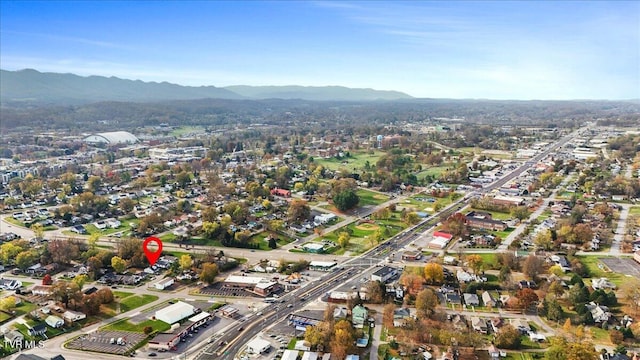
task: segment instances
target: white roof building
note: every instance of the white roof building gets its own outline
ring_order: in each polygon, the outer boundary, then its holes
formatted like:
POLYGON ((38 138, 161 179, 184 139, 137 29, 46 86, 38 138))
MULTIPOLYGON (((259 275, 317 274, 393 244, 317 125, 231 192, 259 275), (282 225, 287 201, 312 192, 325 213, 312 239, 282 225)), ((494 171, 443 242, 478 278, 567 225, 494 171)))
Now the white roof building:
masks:
POLYGON ((139 140, 136 136, 126 131, 116 131, 114 132, 108 132, 93 134, 85 138, 84 141, 88 143, 92 143, 96 144, 100 143, 107 144, 132 144, 138 142, 139 140))
POLYGON ((296 350, 292 350, 286 349, 282 355, 281 360, 296 360, 299 352, 296 350))
POLYGON ((155 315, 156 319, 167 323, 172 324, 191 316, 195 313, 195 307, 187 303, 180 301, 176 302, 176 303, 166 307, 157 311, 155 315))
POLYGON ((247 346, 247 351, 254 354, 260 354, 266 351, 271 347, 270 342, 261 338, 255 338, 250 341, 246 346, 247 346))

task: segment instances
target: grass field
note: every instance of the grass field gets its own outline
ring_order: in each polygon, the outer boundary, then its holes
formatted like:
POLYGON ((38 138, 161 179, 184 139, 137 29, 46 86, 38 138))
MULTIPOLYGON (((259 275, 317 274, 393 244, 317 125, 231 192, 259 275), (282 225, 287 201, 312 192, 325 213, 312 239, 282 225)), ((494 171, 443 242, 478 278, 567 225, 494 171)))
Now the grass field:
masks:
POLYGON ((102 330, 121 331, 125 331, 143 333, 145 326, 151 326, 154 331, 162 332, 170 329, 170 325, 162 321, 158 320, 149 320, 136 324, 129 322, 128 319, 123 319, 105 326, 102 330))
POLYGON ((625 281, 625 275, 613 272, 606 271, 607 267, 598 260, 598 256, 576 256, 580 261, 588 270, 589 274, 591 278, 599 278, 604 277, 608 278, 611 282, 619 286, 625 281), (598 265, 602 264, 602 268, 598 265))
POLYGON ((200 133, 204 132, 204 128, 199 126, 179 126, 181 127, 174 128, 169 134, 177 137, 182 136, 186 134, 193 133, 200 133))
POLYGON ((121 312, 126 312, 145 305, 157 300, 158 300, 159 296, 153 295, 144 294, 142 295, 128 296, 120 300, 120 306, 121 312))
POLYGON ((346 231, 351 234, 349 246, 345 249, 338 247, 329 250, 329 253, 341 255, 348 251, 352 253, 352 255, 359 254, 371 248, 372 244, 370 238, 380 226, 385 226, 389 232, 389 236, 385 236, 385 240, 398 233, 406 227, 406 224, 397 219, 399 216, 398 212, 393 214, 394 218, 387 220, 379 220, 372 224, 360 224, 352 223, 348 225, 322 236, 321 239, 330 240, 337 244, 339 233, 346 231))
POLYGON ((442 173, 452 168, 453 164, 444 164, 446 165, 435 166, 431 166, 427 165, 423 166, 423 170, 417 173, 416 176, 420 181, 428 176, 434 177, 432 178, 438 179, 442 173))
POLYGON ((358 189, 356 192, 360 199, 359 206, 372 205, 376 206, 381 204, 389 200, 389 196, 382 194, 363 189, 358 189))
POLYGON ((347 158, 338 159, 334 157, 327 159, 315 158, 315 162, 330 170, 334 171, 343 168, 350 170, 357 170, 364 169, 366 162, 368 161, 370 165, 375 165, 379 158, 386 154, 382 151, 374 150, 372 154, 365 150, 361 151, 350 152, 351 157, 347 158))
POLYGON ((640 215, 640 206, 631 206, 629 214, 632 215, 640 215))

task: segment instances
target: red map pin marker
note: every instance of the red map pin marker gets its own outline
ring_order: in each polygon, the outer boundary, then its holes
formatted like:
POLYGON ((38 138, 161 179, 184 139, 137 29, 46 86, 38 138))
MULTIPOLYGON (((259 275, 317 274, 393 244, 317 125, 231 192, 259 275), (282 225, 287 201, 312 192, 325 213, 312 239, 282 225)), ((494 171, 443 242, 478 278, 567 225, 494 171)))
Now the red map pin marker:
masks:
POLYGON ((151 266, 155 264, 159 258, 162 252, 162 242, 159 238, 151 236, 145 239, 143 243, 143 250, 147 258, 150 265, 151 266), (153 242, 157 243, 158 249, 154 252, 148 248, 149 244, 153 242))

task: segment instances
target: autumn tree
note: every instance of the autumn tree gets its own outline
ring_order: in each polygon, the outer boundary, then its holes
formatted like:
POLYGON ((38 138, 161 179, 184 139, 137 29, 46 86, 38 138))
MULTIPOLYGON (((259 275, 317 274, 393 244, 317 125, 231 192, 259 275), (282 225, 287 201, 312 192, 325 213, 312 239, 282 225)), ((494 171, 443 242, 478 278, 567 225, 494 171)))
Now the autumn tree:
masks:
POLYGON ((338 244, 342 249, 346 249, 348 247, 350 239, 350 235, 348 232, 344 231, 345 232, 341 232, 338 234, 338 238, 337 240, 338 244))
POLYGON ((434 284, 441 284, 444 280, 444 272, 442 266, 437 263, 431 262, 426 264, 424 268, 424 278, 427 284, 433 285, 434 284))
POLYGON ((420 276, 415 274, 404 272, 399 280, 399 283, 407 288, 409 293, 414 294, 418 294, 422 290, 423 284, 423 278, 420 276))
POLYGON ((466 232, 466 217, 462 213, 456 212, 447 218, 443 224, 443 228, 451 233, 453 236, 455 238, 463 236, 466 232))
POLYGON ((369 295, 369 302, 379 304, 383 302, 384 299, 385 285, 378 281, 369 281, 365 286, 367 294, 369 295))
POLYGON ((483 260, 481 256, 476 254, 466 256, 466 260, 469 266, 474 272, 475 274, 479 274, 483 266, 483 260))
POLYGON ((565 337, 554 337, 550 339, 551 345, 545 352, 545 359, 550 360, 595 360, 599 359, 598 353, 597 353, 593 344, 587 341, 573 342, 568 341, 565 337))
POLYGON ((535 280, 542 271, 543 267, 543 260, 531 253, 525 260, 523 266, 523 273, 530 279, 535 280))
POLYGON ((403 219, 408 225, 414 225, 420 222, 420 218, 418 214, 415 212, 407 212, 403 219))
POLYGON ((54 239, 49 241, 47 245, 47 249, 52 261, 59 264, 64 265, 69 265, 73 259, 78 258, 80 251, 80 246, 78 242, 73 240, 54 239))
POLYGON ((393 326, 394 316, 394 312, 396 307, 394 304, 391 303, 387 304, 383 307, 383 325, 387 328, 392 328, 393 326))
POLYGON ((45 275, 42 280, 42 285, 52 285, 53 283, 52 277, 48 274, 45 274, 45 275))
POLYGON ((16 256, 15 260, 15 264, 19 269, 24 270, 25 270, 32 265, 35 261, 37 257, 37 253, 34 251, 22 251, 16 256))
POLYGON ((549 250, 553 249, 553 243, 551 231, 548 229, 538 232, 534 240, 534 242, 538 247, 543 249, 545 250, 549 250))
POLYGON ((518 302, 522 309, 526 311, 532 305, 538 301, 538 297, 534 290, 533 290, 529 288, 526 288, 519 290, 516 295, 517 299, 518 297, 518 302))
POLYGON ((115 272, 118 273, 122 273, 126 270, 127 266, 127 262, 125 260, 118 256, 114 256, 111 260, 111 265, 115 272))
POLYGON ((202 267, 202 270, 200 274, 200 279, 210 285, 214 283, 215 279, 218 274, 218 266, 214 263, 204 263, 202 267))
POLYGON ((144 267, 148 266, 148 261, 144 253, 142 244, 144 243, 141 239, 133 238, 126 238, 122 239, 118 242, 117 251, 118 256, 123 259, 129 261, 130 266, 139 267, 144 267))
POLYGON ((330 346, 332 354, 338 359, 342 359, 346 358, 346 355, 353 352, 355 348, 354 344, 356 339, 354 330, 351 324, 348 320, 342 319, 337 321, 334 327, 334 330, 330 346))
POLYGON ((14 309, 16 306, 16 300, 15 296, 7 296, 1 299, 0 300, 0 310, 6 311, 10 311, 14 309))
POLYGON ((181 256, 179 260, 180 269, 183 271, 190 270, 193 265, 193 261, 192 257, 188 254, 185 254, 181 256))
POLYGON ((74 308, 81 303, 82 297, 83 295, 80 289, 76 283, 63 281, 58 281, 52 285, 51 290, 53 298, 65 304, 65 308, 68 308, 70 303, 73 302, 74 304, 74 308))
POLYGON ((80 289, 82 289, 84 285, 87 281, 88 280, 88 276, 84 274, 77 274, 72 280, 72 282, 76 284, 79 288, 80 289))
POLYGON ((419 292, 416 298, 416 305, 417 315, 419 319, 424 319, 429 317, 433 315, 437 306, 439 301, 437 296, 433 290, 429 288, 426 288, 419 292))
POLYGON ((290 222, 299 223, 305 221, 309 218, 311 210, 308 204, 305 200, 297 199, 293 199, 290 204, 287 213, 288 219, 290 222))
POLYGON ((521 336, 520 332, 511 325, 507 324, 499 329, 495 341, 495 345, 500 348, 511 349, 518 349, 521 344, 521 336))

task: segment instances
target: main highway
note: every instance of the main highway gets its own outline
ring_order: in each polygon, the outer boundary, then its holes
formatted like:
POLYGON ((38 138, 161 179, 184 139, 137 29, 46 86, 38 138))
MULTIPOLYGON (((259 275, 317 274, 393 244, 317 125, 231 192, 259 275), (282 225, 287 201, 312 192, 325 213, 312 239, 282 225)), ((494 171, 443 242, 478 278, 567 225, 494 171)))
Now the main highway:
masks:
MULTIPOLYGON (((356 276, 363 271, 384 261, 388 254, 404 247, 435 226, 438 222, 463 208, 470 196, 467 196, 454 202, 441 211, 413 226, 374 248, 339 265, 335 271, 328 273, 304 287, 282 296, 278 302, 267 305, 261 312, 249 315, 229 328, 213 342, 202 350, 195 358, 199 360, 212 359, 231 360, 249 340, 269 326, 278 322, 285 321, 290 313, 295 311, 298 307, 304 305, 305 301, 323 296, 340 282, 356 276)), ((563 137, 529 160, 506 175, 481 189, 470 194, 477 195, 490 192, 502 186, 517 177, 553 152, 566 144, 574 138, 581 130, 577 130, 563 137)))

